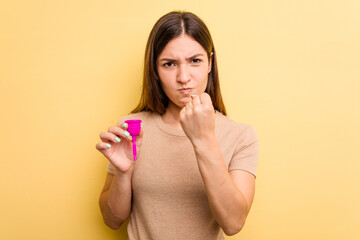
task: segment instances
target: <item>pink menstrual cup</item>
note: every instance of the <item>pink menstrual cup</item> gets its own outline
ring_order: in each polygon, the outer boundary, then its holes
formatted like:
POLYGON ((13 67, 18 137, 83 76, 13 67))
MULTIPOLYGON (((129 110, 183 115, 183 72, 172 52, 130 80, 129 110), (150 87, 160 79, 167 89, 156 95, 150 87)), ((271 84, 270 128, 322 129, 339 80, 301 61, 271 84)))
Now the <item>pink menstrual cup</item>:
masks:
POLYGON ((136 136, 140 133, 141 127, 141 120, 127 120, 124 122, 128 124, 127 132, 128 131, 132 137, 133 147, 133 151, 134 161, 136 161, 137 152, 136 151, 136 136))

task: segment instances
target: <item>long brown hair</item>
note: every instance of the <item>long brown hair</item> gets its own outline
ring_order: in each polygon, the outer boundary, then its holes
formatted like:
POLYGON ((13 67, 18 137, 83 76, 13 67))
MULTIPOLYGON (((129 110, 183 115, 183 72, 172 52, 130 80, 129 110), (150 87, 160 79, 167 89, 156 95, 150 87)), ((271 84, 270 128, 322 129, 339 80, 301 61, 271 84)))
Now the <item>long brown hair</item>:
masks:
POLYGON ((173 11, 161 17, 155 24, 149 36, 146 47, 145 54, 143 80, 142 92, 139 104, 131 113, 135 113, 143 111, 149 111, 161 114, 165 113, 169 100, 163 91, 160 83, 157 71, 156 64, 157 59, 169 41, 183 34, 185 34, 191 37, 199 43, 206 50, 209 61, 212 59, 211 71, 209 72, 207 85, 205 92, 210 95, 214 108, 225 115, 226 115, 226 110, 221 95, 215 49, 210 33, 204 22, 194 14, 189 12, 173 11), (211 58, 211 53, 213 53, 212 58, 211 58))

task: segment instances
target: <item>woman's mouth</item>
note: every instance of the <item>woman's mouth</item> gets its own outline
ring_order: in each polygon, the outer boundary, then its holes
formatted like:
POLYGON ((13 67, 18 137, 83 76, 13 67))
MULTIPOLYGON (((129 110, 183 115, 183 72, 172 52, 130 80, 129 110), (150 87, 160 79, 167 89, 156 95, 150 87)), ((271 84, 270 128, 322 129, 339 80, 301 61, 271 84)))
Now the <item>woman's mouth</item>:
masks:
POLYGON ((191 93, 192 89, 193 88, 183 88, 179 89, 179 92, 186 94, 187 94, 191 93))

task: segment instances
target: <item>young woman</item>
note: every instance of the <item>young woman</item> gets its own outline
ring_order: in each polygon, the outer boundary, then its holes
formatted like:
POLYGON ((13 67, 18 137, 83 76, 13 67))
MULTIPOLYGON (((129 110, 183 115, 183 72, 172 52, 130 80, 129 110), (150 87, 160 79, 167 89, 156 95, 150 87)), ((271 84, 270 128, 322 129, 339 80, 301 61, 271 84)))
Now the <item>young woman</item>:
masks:
POLYGON ((255 177, 258 158, 258 138, 252 126, 235 122, 227 118, 220 91, 215 50, 210 34, 205 24, 194 14, 187 12, 171 12, 160 18, 152 29, 146 47, 142 95, 139 104, 130 115, 121 118, 116 126, 110 127, 107 132, 100 132, 101 142, 95 146, 109 161, 107 178, 100 199, 100 207, 105 224, 117 230, 125 220, 130 217, 127 229, 130 240, 154 239, 158 240, 167 239, 225 239, 223 233, 233 235, 239 232, 243 226, 253 201, 255 185, 255 177), (128 119, 142 119, 142 129, 136 140, 138 160, 133 162, 131 137, 127 131, 127 125, 123 122, 128 119))

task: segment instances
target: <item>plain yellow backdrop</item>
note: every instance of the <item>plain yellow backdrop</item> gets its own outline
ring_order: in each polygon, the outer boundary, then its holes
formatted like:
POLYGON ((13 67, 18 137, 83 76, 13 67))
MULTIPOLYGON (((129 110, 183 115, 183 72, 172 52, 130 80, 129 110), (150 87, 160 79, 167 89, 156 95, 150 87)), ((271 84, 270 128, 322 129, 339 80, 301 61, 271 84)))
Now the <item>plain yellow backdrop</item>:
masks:
POLYGON ((94 147, 100 140, 98 135, 135 107, 140 93, 144 50, 147 37, 155 21, 170 10, 186 10, 194 12, 206 22, 212 34, 217 51, 222 91, 230 118, 254 126, 260 138, 260 157, 255 200, 246 225, 240 233, 226 239, 257 240, 300 240, 317 239, 336 240, 340 239, 353 240, 360 239, 360 140, 360 1, 273 0, 251 1, 143 1, 48 1, 44 0, 22 1, 1 1, 0 14, 0 102, 1 106, 0 145, 0 239, 8 240, 31 239, 75 240, 126 239, 126 229, 112 230, 103 224, 98 205, 98 198, 105 179, 107 161, 94 147))

